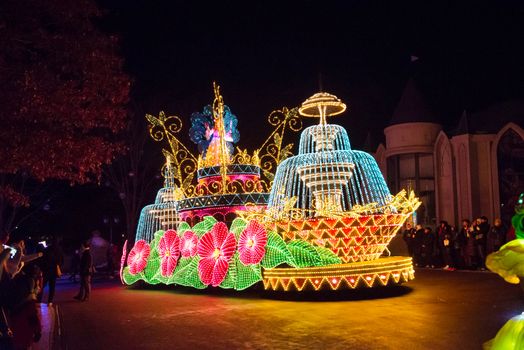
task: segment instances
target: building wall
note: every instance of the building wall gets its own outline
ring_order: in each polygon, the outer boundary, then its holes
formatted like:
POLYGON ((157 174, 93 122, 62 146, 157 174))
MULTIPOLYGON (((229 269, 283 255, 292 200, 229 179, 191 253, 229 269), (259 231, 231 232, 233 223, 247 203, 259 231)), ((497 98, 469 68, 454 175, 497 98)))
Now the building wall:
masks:
POLYGON ((436 194, 435 198, 436 202, 436 218, 437 222, 444 220, 453 223, 457 221, 456 202, 456 187, 454 181, 454 167, 452 146, 449 139, 445 133, 441 131, 435 143, 434 153, 435 171, 435 190, 436 194))
MULTIPOLYGON (((491 222, 496 218, 500 217, 500 207, 497 160, 497 150, 498 142, 505 132, 510 128, 524 139, 524 130, 513 123, 509 123, 496 134, 469 134, 457 135, 450 138, 442 131, 440 125, 432 123, 405 123, 391 126, 383 130, 386 137, 386 145, 380 145, 375 155, 380 168, 386 179, 392 178, 391 171, 399 172, 398 166, 399 162, 395 163, 397 168, 391 169, 392 160, 396 159, 401 155, 402 159, 417 155, 419 162, 428 155, 432 155, 434 173, 435 207, 435 221, 445 220, 452 224, 459 225, 462 219, 473 219, 485 215, 491 222)), ((426 165, 421 165, 418 175, 423 175, 426 165)), ((407 181, 400 181, 403 186, 407 181)), ((418 182, 423 184, 426 180, 422 180, 418 182)))
MULTIPOLYGON (((500 187, 504 182, 504 175, 499 173, 503 160, 498 158, 499 150, 499 146, 507 132, 513 132, 517 134, 524 143, 524 129, 514 123, 510 122, 500 129, 493 140, 491 150, 491 157, 492 161, 491 172, 492 186, 494 201, 494 212, 496 218, 503 218, 507 221, 513 214, 512 210, 508 210, 500 207, 505 200, 500 192, 500 187)), ((520 192, 524 191, 524 187, 523 180, 520 181, 512 181, 512 185, 516 187, 512 192, 515 192, 516 197, 520 192)), ((521 156, 522 161, 518 160, 517 161, 524 164, 524 155, 521 156)), ((524 179, 524 174, 520 173, 521 179, 524 179)))
POLYGON ((455 176, 457 189, 457 205, 458 213, 457 222, 467 218, 470 219, 477 218, 484 215, 491 219, 496 217, 492 173, 493 161, 491 150, 495 135, 490 134, 482 135, 477 135, 465 134, 452 137, 451 141, 456 162, 455 176))
POLYGON ((491 168, 496 161, 492 159, 491 150, 495 136, 496 135, 490 134, 488 135, 472 135, 471 139, 473 147, 472 172, 472 179, 474 179, 472 187, 472 199, 473 217, 478 217, 485 215, 493 221, 495 214, 494 205, 495 207, 495 202, 492 183, 492 177, 491 168))
POLYGON ((415 123, 404 123, 390 126, 384 129, 384 133, 386 137, 386 147, 385 157, 406 153, 433 153, 433 146, 437 136, 441 129, 441 125, 433 123, 421 122, 415 123))
POLYGON ((470 163, 471 165, 470 154, 470 135, 466 134, 453 137, 451 140, 455 167, 454 172, 455 184, 457 189, 456 193, 457 223, 464 219, 468 219, 472 216, 471 189, 471 170, 470 163))
POLYGON ((418 221, 429 226, 435 216, 435 183, 434 148, 435 141, 441 129, 440 124, 423 122, 406 123, 389 126, 384 131, 386 138, 386 146, 379 147, 376 154, 377 161, 392 191, 396 192, 402 189, 412 189, 418 194, 422 204, 417 211, 418 221))

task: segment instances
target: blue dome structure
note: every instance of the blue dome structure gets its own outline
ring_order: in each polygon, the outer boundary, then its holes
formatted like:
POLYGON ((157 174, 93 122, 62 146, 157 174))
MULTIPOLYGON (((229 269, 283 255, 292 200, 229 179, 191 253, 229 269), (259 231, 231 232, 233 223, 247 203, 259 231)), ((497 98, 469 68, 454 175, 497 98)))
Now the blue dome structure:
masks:
POLYGON ((153 241, 155 232, 162 230, 166 230, 173 227, 176 227, 178 216, 177 214, 178 200, 177 188, 174 182, 174 170, 171 165, 171 161, 167 160, 164 172, 164 187, 157 192, 156 198, 154 204, 147 205, 142 210, 139 219, 135 241, 144 240, 148 242, 153 241))
POLYGON ((273 212, 282 215, 287 198, 296 198, 295 206, 287 210, 299 209, 304 211, 305 217, 322 216, 327 213, 338 213, 350 211, 355 205, 362 206, 374 203, 378 207, 385 207, 392 197, 389 190, 374 158, 366 152, 352 150, 347 132, 342 126, 322 123, 317 125, 306 128, 301 135, 298 155, 288 158, 279 165, 275 177, 268 204, 268 208, 274 208, 273 212))

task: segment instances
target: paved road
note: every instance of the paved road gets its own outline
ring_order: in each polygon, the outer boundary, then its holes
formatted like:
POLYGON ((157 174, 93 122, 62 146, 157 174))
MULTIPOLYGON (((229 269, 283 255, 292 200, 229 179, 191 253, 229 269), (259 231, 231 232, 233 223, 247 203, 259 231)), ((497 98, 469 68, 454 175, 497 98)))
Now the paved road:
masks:
POLYGON ((416 275, 417 279, 402 287, 376 291, 366 290, 355 293, 328 293, 308 295, 267 294, 259 290, 240 293, 217 290, 204 292, 187 289, 133 289, 122 287, 114 282, 99 282, 95 284, 91 302, 83 303, 77 302, 71 298, 76 292, 76 285, 64 284, 59 288, 57 302, 60 306, 63 344, 69 349, 290 349, 306 348, 317 349, 480 349, 482 343, 493 337, 506 320, 524 310, 524 300, 520 288, 506 283, 496 275, 489 273, 419 270, 416 275))

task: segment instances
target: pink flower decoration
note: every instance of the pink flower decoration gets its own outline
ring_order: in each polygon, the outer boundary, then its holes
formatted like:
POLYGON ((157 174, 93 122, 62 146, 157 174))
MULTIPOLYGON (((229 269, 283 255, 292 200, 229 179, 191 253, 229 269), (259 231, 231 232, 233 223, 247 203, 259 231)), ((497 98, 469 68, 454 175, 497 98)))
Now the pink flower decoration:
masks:
POLYGON ((197 251, 198 237, 191 231, 186 231, 183 235, 180 241, 180 249, 182 257, 191 257, 195 255, 197 251))
POLYGON ((122 253, 120 265, 120 279, 123 285, 125 283, 123 279, 123 272, 125 265, 126 258, 127 252, 127 245, 128 241, 127 239, 124 243, 122 250, 122 253))
POLYGON ((267 233, 264 227, 256 221, 250 221, 239 237, 238 245, 239 259, 244 265, 256 264, 261 261, 265 254, 265 248, 267 241, 267 233))
POLYGON ((130 274, 134 275, 144 270, 147 264, 147 260, 150 254, 150 247, 145 240, 140 240, 135 243, 135 245, 130 252, 127 260, 130 274))
POLYGON ((160 240, 158 246, 158 250, 161 261, 161 272, 162 276, 167 276, 171 275, 176 267, 179 255, 180 255, 180 239, 177 234, 175 230, 167 230, 164 235, 160 240))
POLYGON ((229 262, 235 251, 236 241, 233 233, 229 232, 226 224, 222 222, 218 222, 210 231, 202 236, 198 244, 197 251, 201 259, 198 266, 198 270, 201 281, 206 285, 210 284, 215 287, 219 285, 225 279, 229 266, 229 262))

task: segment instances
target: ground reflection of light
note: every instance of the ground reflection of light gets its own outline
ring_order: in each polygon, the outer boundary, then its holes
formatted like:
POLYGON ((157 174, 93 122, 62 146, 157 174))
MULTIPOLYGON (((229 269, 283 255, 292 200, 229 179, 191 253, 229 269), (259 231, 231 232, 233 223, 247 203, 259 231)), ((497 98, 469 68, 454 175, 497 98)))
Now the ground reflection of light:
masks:
POLYGON ((54 317, 54 313, 51 306, 50 308, 47 304, 40 303, 40 314, 42 329, 42 337, 38 344, 42 346, 43 350, 50 344, 54 323, 55 318, 54 317))

